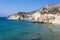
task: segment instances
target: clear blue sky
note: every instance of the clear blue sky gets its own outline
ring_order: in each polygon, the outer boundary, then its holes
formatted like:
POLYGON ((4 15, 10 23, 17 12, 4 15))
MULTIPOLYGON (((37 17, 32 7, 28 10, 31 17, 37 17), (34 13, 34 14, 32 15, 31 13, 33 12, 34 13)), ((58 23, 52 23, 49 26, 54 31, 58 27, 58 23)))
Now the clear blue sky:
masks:
POLYGON ((14 14, 15 13, 19 11, 22 11, 25 12, 23 11, 27 12, 36 10, 48 4, 53 4, 60 3, 60 0, 0 0, 0 16, 3 15, 3 16, 8 15, 14 14))

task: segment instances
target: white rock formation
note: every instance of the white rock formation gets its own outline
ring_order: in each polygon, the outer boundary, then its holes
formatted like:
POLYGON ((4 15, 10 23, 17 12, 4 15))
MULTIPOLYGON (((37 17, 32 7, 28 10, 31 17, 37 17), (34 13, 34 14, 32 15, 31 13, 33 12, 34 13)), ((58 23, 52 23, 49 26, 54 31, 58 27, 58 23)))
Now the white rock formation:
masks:
POLYGON ((34 21, 38 21, 38 18, 40 18, 41 14, 39 11, 38 12, 32 13, 32 20, 34 21))
POLYGON ((19 19, 19 16, 17 15, 13 15, 8 18, 6 19, 17 20, 19 19))
POLYGON ((60 24, 60 4, 52 4, 52 5, 48 5, 36 11, 33 12, 31 12, 29 14, 27 14, 23 12, 20 12, 21 14, 18 13, 17 15, 13 15, 8 18, 9 19, 17 20, 17 19, 29 19, 30 20, 31 19, 33 22, 40 22, 40 23, 55 23, 55 24, 60 24), (23 14, 22 14, 23 13, 23 14))

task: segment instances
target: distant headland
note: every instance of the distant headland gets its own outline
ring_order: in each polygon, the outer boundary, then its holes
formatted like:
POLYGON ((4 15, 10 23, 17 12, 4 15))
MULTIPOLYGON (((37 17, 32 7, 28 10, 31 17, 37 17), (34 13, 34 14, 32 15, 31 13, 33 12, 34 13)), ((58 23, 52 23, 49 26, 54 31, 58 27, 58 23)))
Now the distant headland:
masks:
POLYGON ((43 7, 38 10, 30 12, 18 12, 15 14, 8 17, 7 19, 16 20, 32 20, 32 22, 45 23, 49 23, 50 24, 51 23, 60 24, 60 4, 51 4, 47 5, 43 7))

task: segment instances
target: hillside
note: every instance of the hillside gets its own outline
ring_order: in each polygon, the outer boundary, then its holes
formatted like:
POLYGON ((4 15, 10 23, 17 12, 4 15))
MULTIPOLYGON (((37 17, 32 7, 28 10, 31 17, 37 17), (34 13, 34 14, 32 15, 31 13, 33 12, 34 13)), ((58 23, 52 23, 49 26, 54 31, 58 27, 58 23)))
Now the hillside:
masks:
POLYGON ((30 12, 26 13, 28 12, 19 12, 13 15, 8 17, 8 19, 11 19, 16 20, 21 19, 19 20, 24 19, 22 20, 27 19, 32 20, 32 22, 47 23, 56 23, 60 24, 60 4, 51 4, 47 5, 43 7, 38 10, 30 12))

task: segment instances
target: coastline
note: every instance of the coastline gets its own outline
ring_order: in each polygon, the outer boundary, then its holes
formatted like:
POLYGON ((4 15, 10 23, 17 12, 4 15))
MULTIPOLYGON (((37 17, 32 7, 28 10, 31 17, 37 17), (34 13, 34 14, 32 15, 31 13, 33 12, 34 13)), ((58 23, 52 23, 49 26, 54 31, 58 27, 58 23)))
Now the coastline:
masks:
POLYGON ((54 23, 59 24, 60 24, 60 9, 59 11, 60 7, 60 4, 52 4, 54 5, 51 4, 49 5, 48 5, 39 9, 39 10, 34 11, 30 12, 19 12, 15 14, 8 17, 7 19, 18 20, 22 20, 20 19, 24 20, 28 20, 26 19, 32 20, 32 22, 33 22, 36 23, 34 22, 39 23, 43 23, 48 24, 46 23, 52 24, 56 24, 54 23), (56 9, 56 10, 55 11, 55 9, 56 9))

